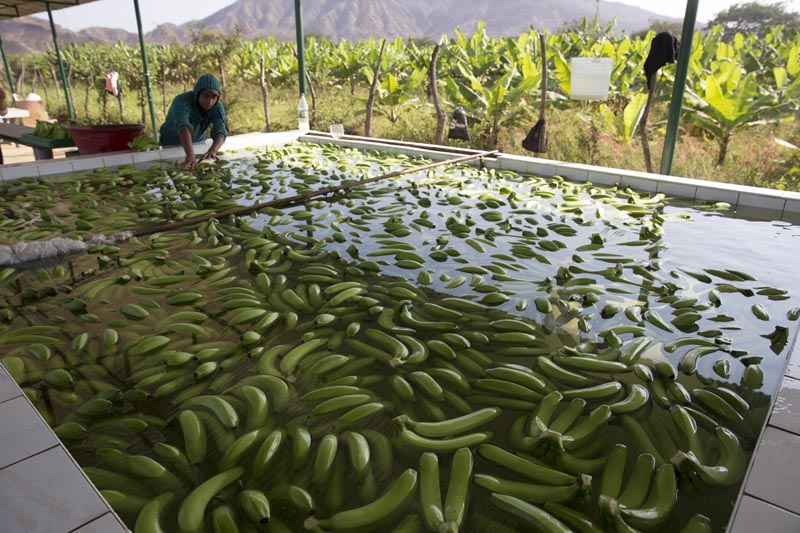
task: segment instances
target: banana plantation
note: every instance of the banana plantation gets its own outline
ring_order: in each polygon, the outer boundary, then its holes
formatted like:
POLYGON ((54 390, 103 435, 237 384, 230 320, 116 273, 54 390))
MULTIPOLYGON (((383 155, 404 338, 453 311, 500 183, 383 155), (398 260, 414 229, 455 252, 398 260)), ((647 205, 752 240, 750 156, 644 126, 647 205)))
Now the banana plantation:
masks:
MULTIPOLYGON (((374 114, 380 136, 441 143, 441 124, 436 139, 437 113, 433 106, 434 92, 448 115, 457 105, 467 109, 475 146, 513 151, 518 148, 507 138, 535 123, 542 84, 541 42, 535 29, 511 39, 490 37, 483 24, 470 36, 456 29, 454 38, 442 37, 438 43, 409 40, 338 42, 312 36, 307 39, 306 67, 312 102, 312 128, 326 130, 331 122, 344 122, 349 133, 370 134, 370 124, 365 123, 365 109, 373 79, 377 78, 374 95, 374 114), (414 129, 409 124, 431 126, 414 129)), ((725 164, 734 138, 745 129, 792 121, 800 95, 800 36, 776 26, 762 39, 753 34, 726 36, 720 26, 694 37, 682 118, 683 130, 702 140, 710 166, 725 164)), ((220 77, 232 133, 293 128, 298 66, 294 44, 273 39, 245 40, 236 35, 224 36, 200 31, 189 45, 148 45, 156 107, 162 120, 172 96, 190 88, 198 73, 211 71, 220 77)), ((580 111, 592 133, 578 142, 591 148, 601 135, 624 147, 639 145, 639 123, 648 98, 643 66, 654 35, 613 37, 611 26, 602 30, 584 20, 579 28, 546 36, 547 83, 547 109, 554 113, 580 111), (607 102, 570 101, 570 59, 574 57, 612 57, 614 62, 607 102)), ((139 50, 122 45, 69 45, 65 51, 73 107, 80 122, 120 122, 134 120, 146 123, 146 88, 139 50), (124 90, 118 101, 104 90, 105 74, 117 70, 124 90)), ((66 107, 53 51, 12 57, 11 68, 18 95, 32 90, 41 93, 52 115, 66 116, 66 107)), ((650 129, 655 142, 660 141, 673 81, 674 65, 664 67, 655 94, 650 129)), ((590 155, 554 153, 552 157, 591 163, 602 163, 590 155)), ((770 185, 779 188, 796 188, 795 181, 770 185)))

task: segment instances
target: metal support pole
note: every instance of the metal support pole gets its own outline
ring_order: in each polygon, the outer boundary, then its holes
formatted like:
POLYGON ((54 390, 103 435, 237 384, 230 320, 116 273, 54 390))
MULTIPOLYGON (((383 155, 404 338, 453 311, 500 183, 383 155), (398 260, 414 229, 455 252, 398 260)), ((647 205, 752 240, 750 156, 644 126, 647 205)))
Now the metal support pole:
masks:
POLYGON ((302 4, 301 0, 295 0, 296 35, 298 59, 298 69, 299 89, 300 95, 304 95, 306 91, 305 70, 304 43, 304 37, 302 11, 302 4))
POLYGON ((672 166, 676 143, 689 64, 691 53, 699 0, 688 0, 684 19, 674 85, 669 113, 668 123, 660 169, 661 175, 671 175, 672 166))
POLYGON ((68 112, 69 119, 74 120, 74 111, 72 105, 71 98, 64 65, 58 42, 56 30, 51 8, 50 6, 50 2, 46 2, 46 5, 50 23, 54 46, 56 53, 63 85, 64 89, 68 112))
POLYGON ((13 105, 13 94, 15 93, 15 89, 12 75, 7 57, 2 40, 0 37, 0 52, 2 55, 4 66, 9 84, 7 93, 11 98, 11 105, 13 105))
POLYGON ((154 103, 151 84, 151 79, 149 71, 149 63, 144 39, 139 4, 138 0, 134 0, 134 4, 136 16, 138 33, 143 65, 150 115, 153 129, 153 135, 158 142, 159 136, 159 131, 157 125, 154 103))

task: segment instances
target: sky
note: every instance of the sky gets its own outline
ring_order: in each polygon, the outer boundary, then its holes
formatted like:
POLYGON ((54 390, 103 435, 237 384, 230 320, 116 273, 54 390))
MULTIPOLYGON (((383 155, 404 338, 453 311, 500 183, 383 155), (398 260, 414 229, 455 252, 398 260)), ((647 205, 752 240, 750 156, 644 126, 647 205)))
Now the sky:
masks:
MULTIPOLYGON (((53 11, 54 21, 58 24, 75 31, 91 26, 100 26, 112 28, 121 28, 131 32, 136 32, 136 20, 133 0, 99 0, 89 4, 53 11)), ((139 0, 139 4, 144 32, 152 31, 160 24, 169 22, 179 24, 204 18, 235 2, 237 0, 139 0)), ((687 2, 683 0, 614 0, 617 2, 645 8, 658 14, 680 18, 684 16, 687 2)), ((698 9, 698 22, 705 22, 718 13, 738 3, 744 3, 749 0, 699 0, 698 9)), ((789 10, 800 12, 800 0, 785 0, 784 4, 789 10)), ((588 15, 593 13, 593 0, 584 0, 587 4, 588 15)), ((766 0, 762 3, 772 4, 779 0, 766 0)), ((600 1, 600 12, 602 17, 603 2, 600 1)), ((288 3, 292 0, 281 0, 288 3)), ((42 18, 48 18, 45 13, 42 18)))

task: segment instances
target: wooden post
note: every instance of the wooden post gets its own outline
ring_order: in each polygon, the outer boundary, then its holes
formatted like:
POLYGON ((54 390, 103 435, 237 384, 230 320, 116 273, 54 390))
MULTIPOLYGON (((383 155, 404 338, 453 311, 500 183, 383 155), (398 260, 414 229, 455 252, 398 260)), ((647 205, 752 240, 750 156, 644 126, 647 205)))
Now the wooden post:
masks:
POLYGON ((429 80, 431 88, 431 93, 434 106, 437 116, 437 123, 435 137, 435 144, 443 144, 444 140, 444 132, 446 121, 446 115, 440 103, 438 93, 438 86, 436 70, 440 48, 438 43, 434 49, 431 58, 429 70, 429 80))
POLYGON ((386 43, 385 39, 382 39, 382 43, 372 82, 367 104, 365 126, 365 136, 371 136, 371 126, 373 111, 375 91, 379 80, 383 56, 386 43))

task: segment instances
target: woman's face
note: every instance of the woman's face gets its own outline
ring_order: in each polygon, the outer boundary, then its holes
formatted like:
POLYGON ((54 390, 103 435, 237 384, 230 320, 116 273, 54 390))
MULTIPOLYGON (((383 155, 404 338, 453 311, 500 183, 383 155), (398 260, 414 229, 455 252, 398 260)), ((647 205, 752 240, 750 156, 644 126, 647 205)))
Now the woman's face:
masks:
POLYGON ((198 100, 199 106, 206 111, 210 110, 217 102, 219 98, 219 93, 211 89, 204 89, 199 93, 198 100))

